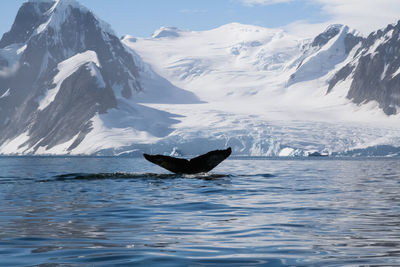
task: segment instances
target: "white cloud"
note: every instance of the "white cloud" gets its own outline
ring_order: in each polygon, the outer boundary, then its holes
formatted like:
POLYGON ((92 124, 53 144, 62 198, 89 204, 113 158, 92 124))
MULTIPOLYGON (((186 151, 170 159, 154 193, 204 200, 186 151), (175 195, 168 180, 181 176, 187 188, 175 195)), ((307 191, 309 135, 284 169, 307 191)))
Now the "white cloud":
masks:
MULTIPOLYGON (((250 6, 275 4, 298 1, 298 2, 302 1, 305 5, 312 4, 320 6, 322 13, 326 16, 326 20, 321 25, 332 24, 344 24, 359 31, 365 35, 382 28, 386 27, 388 24, 395 23, 400 19, 400 0, 239 0, 245 5, 250 6)), ((299 29, 307 25, 304 21, 299 23, 299 29)), ((292 28, 296 27, 296 21, 288 25, 292 28)))
POLYGON ((358 30, 364 34, 368 34, 373 31, 386 27, 388 24, 397 22, 400 18, 400 0, 320 0, 310 0, 319 3, 323 5, 322 10, 325 13, 330 15, 329 23, 339 23, 349 25, 349 26, 358 30))
POLYGON ((283 27, 285 31, 300 38, 313 38, 317 35, 324 31, 331 23, 327 22, 328 23, 310 24, 309 22, 305 21, 296 21, 294 22, 289 24, 284 27, 283 27))
POLYGON ((13 75, 17 72, 19 68, 19 64, 17 63, 15 64, 11 67, 6 67, 0 68, 0 77, 5 78, 6 78, 13 75))

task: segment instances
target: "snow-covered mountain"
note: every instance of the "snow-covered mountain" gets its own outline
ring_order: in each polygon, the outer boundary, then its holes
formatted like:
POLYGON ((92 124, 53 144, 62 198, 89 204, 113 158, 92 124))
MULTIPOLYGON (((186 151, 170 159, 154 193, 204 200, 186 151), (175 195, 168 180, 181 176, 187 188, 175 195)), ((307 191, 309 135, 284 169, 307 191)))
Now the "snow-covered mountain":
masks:
POLYGON ((333 25, 317 36, 303 39, 282 30, 232 23, 208 31, 196 32, 164 26, 147 39, 126 35, 121 41, 108 25, 75 0, 29 0, 22 5, 10 31, 4 34, 0 42, 0 154, 67 154, 134 155, 144 152, 161 153, 178 152, 184 155, 196 154, 231 145, 236 155, 268 156, 306 155, 315 151, 328 154, 400 155, 399 92, 399 24, 393 25, 366 38, 345 25, 333 25))
MULTIPOLYGON (((367 39, 345 25, 333 25, 315 37, 304 40, 279 29, 270 29, 248 25, 233 23, 209 31, 197 32, 168 28, 169 34, 161 37, 156 32, 157 38, 142 39, 138 38, 132 43, 130 36, 122 41, 134 50, 159 73, 177 86, 193 92, 207 103, 201 105, 189 106, 151 105, 153 107, 184 116, 175 127, 175 131, 161 141, 165 150, 175 144, 182 151, 188 153, 192 150, 231 145, 236 154, 261 156, 294 155, 305 155, 313 151, 317 151, 330 154, 351 153, 352 149, 360 154, 358 150, 381 145, 400 147, 399 115, 387 116, 387 112, 379 106, 379 98, 366 98, 362 101, 356 101, 351 95, 352 82, 357 83, 357 76, 349 72, 346 80, 342 75, 348 64, 354 64, 363 50, 367 39)), ((392 90, 399 90, 395 85, 392 90)))
POLYGON ((58 154, 67 153, 77 154, 84 153, 93 153, 101 149, 112 148, 134 143, 158 139, 171 132, 170 125, 176 122, 167 113, 151 109, 137 104, 137 98, 145 99, 157 95, 157 101, 176 102, 196 102, 197 98, 192 94, 173 86, 167 81, 156 74, 132 51, 124 46, 108 24, 99 19, 89 10, 74 0, 29 0, 22 5, 10 31, 6 33, 0 41, 0 65, 2 69, 0 73, 0 153, 54 153, 58 154))
POLYGON ((164 32, 165 26, 154 33, 155 38, 145 39, 138 39, 134 42, 130 41, 129 35, 122 41, 128 46, 135 50, 145 61, 150 63, 157 73, 171 81, 177 86, 188 89, 206 101, 214 101, 223 99, 227 96, 231 98, 252 96, 257 93, 276 86, 281 87, 281 81, 289 78, 285 70, 287 62, 300 54, 303 41, 287 34, 282 30, 270 29, 233 23, 209 31, 201 32, 184 31, 176 28, 168 28, 168 35, 160 38, 160 33, 164 32))
POLYGON ((353 49, 362 39, 356 31, 350 30, 348 26, 338 25, 330 25, 324 32, 320 34, 307 44, 301 56, 296 61, 295 71, 291 75, 288 85, 298 82, 314 80, 323 77, 330 72, 335 69, 336 66, 346 60, 353 49))

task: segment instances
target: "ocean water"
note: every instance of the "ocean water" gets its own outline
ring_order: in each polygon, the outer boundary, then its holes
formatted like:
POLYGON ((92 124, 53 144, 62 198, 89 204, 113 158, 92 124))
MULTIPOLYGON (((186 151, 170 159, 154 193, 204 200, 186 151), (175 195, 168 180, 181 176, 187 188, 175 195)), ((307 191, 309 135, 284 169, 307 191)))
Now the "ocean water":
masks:
POLYGON ((172 174, 139 158, 49 157, 0 157, 0 266, 369 266, 400 266, 400 159, 310 159, 306 160, 280 159, 228 159, 209 174, 185 176, 172 174))

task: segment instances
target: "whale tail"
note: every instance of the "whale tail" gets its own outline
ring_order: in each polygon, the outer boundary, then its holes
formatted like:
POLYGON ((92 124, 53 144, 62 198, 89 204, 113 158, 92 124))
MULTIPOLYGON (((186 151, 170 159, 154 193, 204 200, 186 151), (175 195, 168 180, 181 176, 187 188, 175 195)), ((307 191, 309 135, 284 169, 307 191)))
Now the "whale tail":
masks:
POLYGON ((224 150, 215 150, 191 159, 190 160, 161 155, 155 155, 143 154, 145 159, 155 164, 172 172, 180 174, 192 174, 208 172, 214 168, 227 158, 229 157, 232 151, 230 147, 224 150))

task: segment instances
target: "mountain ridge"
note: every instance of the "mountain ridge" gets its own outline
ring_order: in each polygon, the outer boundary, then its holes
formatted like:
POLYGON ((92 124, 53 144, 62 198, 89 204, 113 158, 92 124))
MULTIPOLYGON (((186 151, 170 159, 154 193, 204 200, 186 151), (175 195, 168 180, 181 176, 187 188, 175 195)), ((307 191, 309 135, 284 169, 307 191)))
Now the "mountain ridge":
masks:
POLYGON ((0 154, 139 155, 143 152, 163 153, 179 150, 185 155, 204 153, 217 147, 232 146, 235 155, 270 156, 303 156, 316 151, 324 154, 339 155, 373 146, 382 147, 391 152, 386 146, 398 146, 400 138, 395 124, 398 120, 397 84, 398 60, 387 56, 397 54, 397 25, 390 26, 366 38, 344 25, 333 25, 313 38, 301 39, 282 30, 232 23, 208 31, 198 32, 167 27, 157 30, 152 38, 117 37, 109 25, 75 0, 30 0, 22 5, 9 32, 5 33, 0 42, 0 154), (378 86, 367 88, 363 83, 362 71, 367 67, 373 74, 368 78, 383 80, 375 84, 392 88, 389 93, 378 86))

